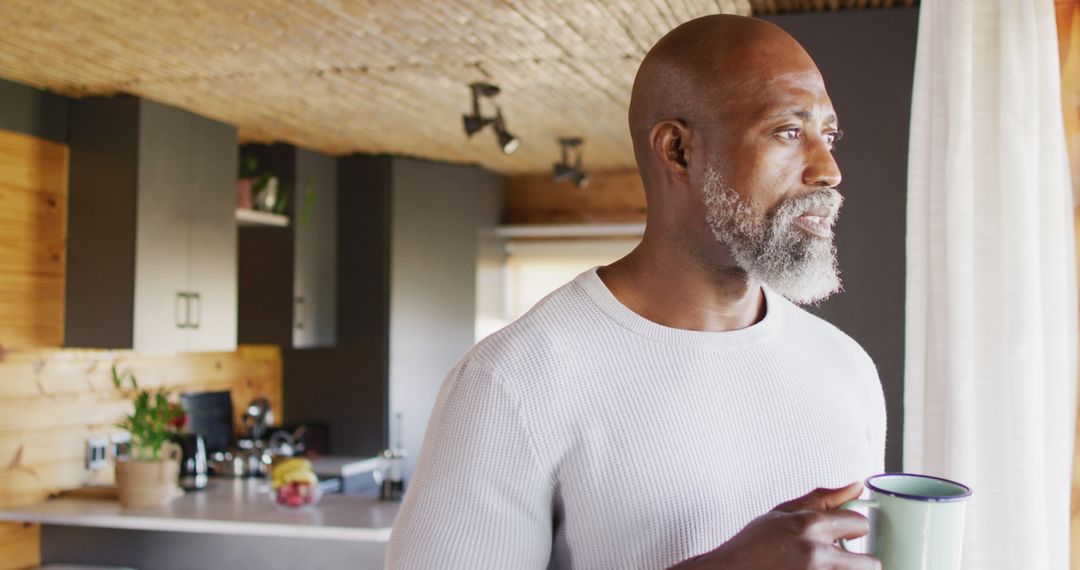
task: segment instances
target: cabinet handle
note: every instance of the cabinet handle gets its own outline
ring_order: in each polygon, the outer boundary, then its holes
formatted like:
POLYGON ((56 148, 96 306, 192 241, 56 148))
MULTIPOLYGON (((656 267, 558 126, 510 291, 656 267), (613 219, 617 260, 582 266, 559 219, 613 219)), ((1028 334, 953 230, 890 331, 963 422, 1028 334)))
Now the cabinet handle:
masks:
POLYGON ((180 329, 187 328, 188 298, 188 294, 185 292, 177 292, 174 302, 174 316, 175 326, 180 329), (183 301, 184 308, 182 313, 186 316, 181 317, 181 301, 183 301))
POLYGON ((195 322, 189 324, 190 328, 197 329, 201 326, 201 310, 202 306, 201 301, 201 294, 196 292, 190 294, 190 298, 196 302, 196 307, 195 312, 196 318, 195 322))
POLYGON ((298 296, 295 300, 296 305, 295 312, 295 323, 294 327, 297 329, 303 329, 304 326, 301 314, 302 306, 305 300, 303 296, 298 296))
POLYGON ((181 328, 185 328, 188 329, 193 328, 192 323, 191 307, 192 293, 188 292, 184 292, 184 296, 186 300, 185 307, 185 313, 184 322, 181 328))

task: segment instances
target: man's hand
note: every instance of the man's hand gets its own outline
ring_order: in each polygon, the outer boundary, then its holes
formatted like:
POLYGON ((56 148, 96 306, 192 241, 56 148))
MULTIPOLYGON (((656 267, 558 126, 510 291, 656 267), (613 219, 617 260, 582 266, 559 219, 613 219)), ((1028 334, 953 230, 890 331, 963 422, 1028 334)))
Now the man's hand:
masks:
POLYGON ((670 570, 751 570, 755 569, 814 570, 881 570, 880 562, 872 556, 845 552, 833 544, 840 539, 854 539, 865 535, 869 530, 869 524, 865 517, 853 511, 837 509, 845 502, 858 498, 862 491, 862 484, 857 482, 839 489, 818 489, 800 498, 781 504, 768 513, 752 521, 737 534, 717 549, 676 565, 670 570))

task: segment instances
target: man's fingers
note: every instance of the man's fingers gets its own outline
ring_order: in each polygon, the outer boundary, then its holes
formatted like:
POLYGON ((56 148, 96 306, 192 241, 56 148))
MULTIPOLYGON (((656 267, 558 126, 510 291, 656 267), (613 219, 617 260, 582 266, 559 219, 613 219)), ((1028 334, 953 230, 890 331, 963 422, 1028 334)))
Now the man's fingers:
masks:
POLYGON ((830 544, 841 539, 849 540, 865 536, 869 531, 869 522, 865 517, 858 513, 846 510, 836 510, 832 511, 805 511, 796 515, 805 517, 806 532, 809 537, 823 543, 830 544))
POLYGON ((774 510, 789 512, 795 512, 805 510, 832 510, 851 500, 857 499, 861 495, 863 488, 862 482, 856 481, 844 487, 832 489, 828 488, 819 488, 801 497, 777 506, 774 510))
POLYGON ((863 554, 850 553, 836 547, 822 548, 820 556, 815 556, 815 562, 819 562, 821 567, 849 570, 883 570, 880 561, 872 556, 863 554))

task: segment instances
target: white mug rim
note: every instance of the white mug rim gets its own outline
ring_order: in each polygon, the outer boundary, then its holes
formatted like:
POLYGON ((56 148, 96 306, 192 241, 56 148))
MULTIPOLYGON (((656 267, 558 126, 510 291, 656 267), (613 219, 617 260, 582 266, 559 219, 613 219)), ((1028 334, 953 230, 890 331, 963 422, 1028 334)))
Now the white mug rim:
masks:
POLYGON ((940 477, 920 474, 906 473, 883 473, 867 478, 865 484, 873 492, 890 496, 912 500, 931 502, 956 502, 965 500, 971 497, 973 493, 971 488, 961 483, 940 477), (915 477, 935 480, 949 484, 958 487, 964 491, 963 494, 947 496, 933 496, 910 494, 883 489, 873 484, 875 480, 889 477, 905 477, 910 478, 915 477))

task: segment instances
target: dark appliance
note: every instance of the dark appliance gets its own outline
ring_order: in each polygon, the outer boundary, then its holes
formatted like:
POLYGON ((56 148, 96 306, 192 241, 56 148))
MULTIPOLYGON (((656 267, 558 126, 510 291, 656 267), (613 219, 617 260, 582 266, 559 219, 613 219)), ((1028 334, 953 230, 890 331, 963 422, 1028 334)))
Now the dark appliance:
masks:
POLYGON ((179 484, 185 491, 206 489, 208 481, 208 457, 203 436, 197 433, 184 433, 177 438, 181 449, 181 463, 179 484))
POLYGON ((233 409, 230 391, 215 391, 184 394, 181 398, 181 404, 188 416, 187 431, 201 435, 204 440, 206 454, 228 451, 233 441, 233 409))

